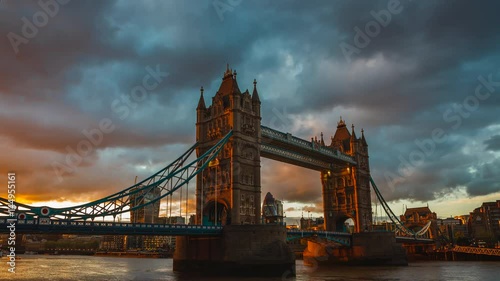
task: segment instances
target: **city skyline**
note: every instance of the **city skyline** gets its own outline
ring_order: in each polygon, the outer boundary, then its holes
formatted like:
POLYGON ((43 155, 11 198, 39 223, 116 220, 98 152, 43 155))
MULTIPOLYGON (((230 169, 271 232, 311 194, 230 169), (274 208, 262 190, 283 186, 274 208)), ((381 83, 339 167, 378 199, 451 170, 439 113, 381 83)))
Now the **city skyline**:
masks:
MULTIPOLYGON (((0 47, 3 64, 0 68, 0 112, 1 173, 16 172, 18 180, 16 196, 20 202, 36 205, 67 206, 98 199, 132 185, 136 176, 141 179, 167 165, 195 142, 196 107, 202 85, 209 105, 228 63, 237 70, 240 89, 252 89, 255 78, 262 105, 262 124, 308 140, 323 134, 328 145, 341 116, 360 135, 363 128, 369 146, 371 173, 386 199, 398 214, 404 204, 410 207, 428 206, 441 217, 468 214, 485 202, 499 200, 500 193, 500 122, 498 118, 500 76, 496 64, 500 55, 495 47, 500 38, 494 29, 499 23, 493 8, 485 10, 464 2, 423 4, 406 1, 390 6, 391 1, 347 5, 337 2, 327 7, 304 2, 278 3, 241 1, 225 10, 209 2, 195 6, 174 2, 133 3, 108 1, 103 3, 70 2, 53 11, 46 24, 26 36, 25 18, 33 23, 33 15, 45 8, 33 2, 3 1, 0 10, 11 11, 1 18, 0 32, 5 35, 0 47), (86 155, 80 155, 84 140, 91 144, 86 155), (140 93, 133 89, 142 86, 146 91, 140 93), (298 9, 304 10, 303 14, 290 13, 298 9)), ((297 217, 303 212, 322 213, 321 182, 317 172, 262 158, 262 198, 268 191, 283 202, 287 215, 297 217)))

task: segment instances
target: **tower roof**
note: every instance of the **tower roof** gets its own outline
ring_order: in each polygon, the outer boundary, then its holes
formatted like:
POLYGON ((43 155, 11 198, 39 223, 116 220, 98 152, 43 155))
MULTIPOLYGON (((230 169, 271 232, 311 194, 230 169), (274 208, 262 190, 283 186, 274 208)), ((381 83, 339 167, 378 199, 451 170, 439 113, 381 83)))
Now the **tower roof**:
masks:
POLYGON ((206 109, 206 107, 203 94, 204 90, 203 87, 201 87, 200 92, 200 97, 199 102, 197 108, 198 109, 206 109))
POLYGON ((364 129, 361 130, 362 135, 361 140, 362 145, 367 146, 368 146, 364 135, 364 129))
POLYGON ((351 138, 353 141, 357 141, 357 139, 354 129, 354 124, 352 124, 351 138))
POLYGON ((407 208, 405 212, 404 216, 409 216, 413 214, 414 213, 418 213, 420 217, 421 216, 424 216, 428 214, 432 213, 429 207, 418 207, 414 208, 407 208))
POLYGON ((331 146, 339 148, 342 147, 344 151, 349 151, 350 149, 350 141, 351 135, 348 130, 346 126, 345 121, 340 116, 340 120, 338 123, 337 129, 334 136, 332 140, 331 146))
POLYGON ((257 82, 255 78, 253 83, 254 85, 254 87, 252 95, 252 101, 257 102, 261 103, 260 102, 260 100, 257 89, 256 90, 256 86, 257 82))
POLYGON ((225 96, 226 95, 237 93, 241 94, 241 92, 239 88, 236 79, 237 74, 235 69, 234 72, 229 68, 229 64, 228 63, 226 71, 224 73, 222 80, 222 82, 218 91, 218 93, 219 93, 225 96))

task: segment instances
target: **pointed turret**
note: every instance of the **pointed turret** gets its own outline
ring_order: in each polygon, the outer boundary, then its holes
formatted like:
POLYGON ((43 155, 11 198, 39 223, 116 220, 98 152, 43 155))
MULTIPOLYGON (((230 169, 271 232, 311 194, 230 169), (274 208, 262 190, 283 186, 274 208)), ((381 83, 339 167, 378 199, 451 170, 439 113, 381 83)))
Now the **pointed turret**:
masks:
POLYGON ((219 89, 217 93, 222 94, 223 96, 235 94, 236 93, 241 94, 241 92, 239 88, 236 79, 237 74, 235 69, 234 73, 229 67, 229 64, 227 64, 227 68, 223 75, 222 82, 219 89))
POLYGON ((338 149, 344 152, 348 152, 350 149, 350 141, 351 135, 348 130, 346 126, 345 121, 340 116, 340 120, 338 123, 337 129, 333 138, 330 146, 334 148, 338 149))
POLYGON ((325 144, 323 136, 323 132, 321 132, 321 138, 320 142, 321 140, 321 145, 324 146, 325 146, 325 144))
POLYGON ((197 108, 197 110, 205 110, 206 108, 206 107, 203 94, 204 90, 202 86, 200 89, 200 97, 199 102, 197 108))
POLYGON ((358 138, 357 140, 356 135, 354 129, 354 125, 352 124, 351 136, 350 140, 351 150, 350 148, 351 153, 353 153, 357 151, 358 143, 358 138))
POLYGON ((257 83, 255 78, 253 83, 254 85, 254 87, 252 95, 252 106, 255 113, 259 116, 260 116, 261 112, 260 108, 261 104, 257 89, 256 90, 256 85, 257 83))
POLYGON ((368 146, 364 135, 364 129, 362 129, 361 132, 362 133, 361 142, 362 145, 367 147, 368 146))
POLYGON ((254 85, 254 87, 252 95, 252 100, 253 102, 257 102, 260 103, 260 98, 258 94, 258 92, 256 88, 256 85, 257 83, 255 78, 253 83, 254 85))

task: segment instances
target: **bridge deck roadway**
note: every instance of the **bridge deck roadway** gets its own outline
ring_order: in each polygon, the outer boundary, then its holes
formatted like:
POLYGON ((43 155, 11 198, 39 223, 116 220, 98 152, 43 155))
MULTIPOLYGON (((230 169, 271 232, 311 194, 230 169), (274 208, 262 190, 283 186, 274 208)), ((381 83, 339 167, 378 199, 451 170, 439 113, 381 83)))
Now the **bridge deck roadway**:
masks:
MULTIPOLYGON (((49 233, 68 234, 103 235, 158 235, 175 236, 179 235, 202 236, 220 235, 222 232, 222 226, 216 226, 187 225, 155 224, 150 224, 109 222, 73 221, 51 220, 44 223, 38 223, 38 220, 18 220, 15 225, 15 230, 16 234, 45 234, 49 233)), ((7 227, 11 224, 5 219, 0 219, 0 233, 5 233, 11 230, 7 227)))
POLYGON ((330 148, 321 146, 311 142, 295 137, 288 133, 284 133, 261 125, 261 138, 262 136, 261 155, 264 157, 316 170, 323 170, 326 168, 332 168, 336 166, 341 166, 347 163, 356 164, 352 157, 339 151, 330 148))
MULTIPOLYGON (((150 224, 111 222, 51 220, 47 219, 28 219, 26 220, 16 220, 14 225, 16 234, 45 234, 49 233, 68 234, 97 235, 154 235, 177 236, 217 236, 222 234, 223 226, 208 226, 194 225, 150 224)), ((340 232, 315 231, 288 230, 286 235, 305 237, 316 236, 324 238, 331 238, 344 244, 348 244, 353 234, 340 232)), ((396 237, 397 243, 435 243, 432 239, 405 237, 396 237)), ((0 233, 8 233, 12 230, 9 229, 10 221, 5 218, 0 218, 0 233)))

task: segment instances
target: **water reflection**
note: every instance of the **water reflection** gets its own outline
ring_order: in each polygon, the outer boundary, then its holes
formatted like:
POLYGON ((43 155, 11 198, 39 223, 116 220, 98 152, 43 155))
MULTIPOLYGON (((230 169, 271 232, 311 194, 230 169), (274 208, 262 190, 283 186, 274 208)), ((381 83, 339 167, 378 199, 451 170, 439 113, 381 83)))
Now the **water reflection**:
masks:
MULTIPOLYGON (((235 280, 235 278, 227 277, 204 277, 194 272, 187 274, 172 272, 172 259, 159 259, 77 256, 30 256, 22 255, 16 262, 16 277, 7 271, 6 259, 2 258, 2 268, 0 272, 0 280, 29 280, 52 281, 73 280, 92 281, 111 280, 122 281, 127 280, 132 281, 165 280, 174 281, 197 280, 235 280)), ((303 266, 302 261, 297 261, 297 277, 288 280, 296 281, 337 280, 409 280, 413 281, 442 280, 475 280, 479 281, 498 280, 498 270, 500 263, 496 262, 420 262, 411 264, 407 267, 338 267, 315 269, 303 266)), ((240 280, 253 281, 281 280, 281 278, 236 278, 240 280)))

